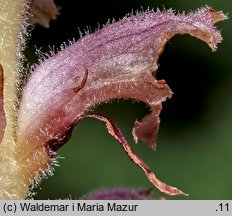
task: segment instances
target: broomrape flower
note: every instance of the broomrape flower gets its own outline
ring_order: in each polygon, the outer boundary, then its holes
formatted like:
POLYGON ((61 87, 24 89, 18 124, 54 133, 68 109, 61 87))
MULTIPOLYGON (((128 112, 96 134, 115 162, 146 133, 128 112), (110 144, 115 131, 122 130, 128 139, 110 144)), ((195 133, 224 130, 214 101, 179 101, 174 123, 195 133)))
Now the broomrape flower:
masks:
MULTIPOLYGON (((0 2, 0 95, 0 199, 25 199, 30 192, 29 188, 43 173, 50 170, 54 154, 70 137, 73 127, 82 119, 88 117, 95 118, 105 123, 110 134, 118 140, 127 154, 144 172, 153 185, 163 192, 170 195, 179 195, 184 193, 175 187, 169 186, 157 179, 150 169, 131 149, 120 130, 110 119, 99 114, 88 112, 94 106, 112 99, 129 98, 143 102, 150 106, 150 114, 146 116, 140 121, 136 121, 132 132, 136 143, 139 139, 154 149, 156 146, 156 138, 159 126, 159 114, 162 108, 162 102, 171 97, 172 92, 164 80, 157 80, 154 72, 158 69, 157 61, 164 48, 166 42, 176 34, 189 34, 205 41, 214 52, 222 39, 220 33, 213 24, 227 18, 222 12, 218 12, 207 6, 188 14, 176 14, 172 11, 149 11, 126 17, 119 21, 105 26, 93 33, 85 36, 48 58, 41 61, 37 66, 30 69, 26 84, 21 86, 24 72, 22 65, 23 56, 22 51, 25 45, 25 34, 27 37, 27 17, 30 10, 28 2, 23 0, 6 0, 0 2)), ((31 8, 36 11, 30 19, 48 28, 50 19, 55 19, 59 12, 52 1, 41 1, 31 0, 31 8)))

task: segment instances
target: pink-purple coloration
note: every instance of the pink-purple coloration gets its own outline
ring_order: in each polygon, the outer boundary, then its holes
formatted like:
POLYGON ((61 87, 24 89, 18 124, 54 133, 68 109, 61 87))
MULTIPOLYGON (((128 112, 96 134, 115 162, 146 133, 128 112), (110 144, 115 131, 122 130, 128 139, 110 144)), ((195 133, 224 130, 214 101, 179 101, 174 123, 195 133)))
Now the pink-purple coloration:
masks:
POLYGON ((3 136, 6 124, 5 113, 4 114, 3 101, 3 84, 4 86, 3 77, 3 68, 1 64, 0 65, 0 141, 1 141, 3 136))
POLYGON ((116 188, 112 189, 105 189, 97 191, 92 192, 82 197, 81 198, 81 199, 94 200, 150 200, 155 199, 152 194, 150 189, 145 190, 143 189, 135 189, 119 188, 116 188))
MULTIPOLYGON (((110 24, 99 30, 82 38, 39 64, 32 72, 26 85, 23 90, 22 99, 20 106, 18 118, 18 129, 17 140, 22 150, 26 154, 38 148, 49 148, 56 151, 69 137, 72 129, 79 120, 85 117, 88 110, 101 103, 112 99, 129 98, 144 102, 150 106, 151 113, 140 122, 136 121, 133 131, 133 135, 136 142, 140 140, 155 148, 155 142, 159 126, 159 114, 162 108, 162 102, 171 97, 172 92, 164 80, 156 80, 154 72, 158 69, 157 61, 164 48, 165 43, 176 34, 189 34, 207 42, 214 52, 222 39, 220 32, 216 30, 214 23, 226 18, 222 13, 217 12, 206 6, 194 13, 186 14, 175 14, 171 11, 145 12, 130 17, 126 17, 116 23, 110 24)), ((156 179, 154 175, 143 161, 132 153, 130 157, 143 169, 152 183, 162 191, 170 195, 183 194, 180 190, 166 185, 156 179)), ((87 115, 91 117, 95 117, 107 124, 109 132, 123 145, 124 139, 121 134, 116 134, 118 128, 108 119, 99 115, 87 115)), ((128 154, 127 149, 128 145, 125 140, 124 148, 128 154)))

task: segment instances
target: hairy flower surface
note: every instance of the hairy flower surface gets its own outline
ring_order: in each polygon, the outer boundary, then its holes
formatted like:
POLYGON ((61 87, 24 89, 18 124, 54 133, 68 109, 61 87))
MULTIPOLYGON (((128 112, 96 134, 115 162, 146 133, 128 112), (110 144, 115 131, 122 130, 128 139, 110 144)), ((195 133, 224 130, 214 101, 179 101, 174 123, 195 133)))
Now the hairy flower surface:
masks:
MULTIPOLYGON (((172 92, 164 80, 157 80, 155 74, 158 67, 157 61, 164 48, 166 42, 176 34, 189 34, 205 41, 214 52, 222 39, 219 31, 215 28, 214 23, 226 19, 224 14, 206 6, 193 13, 186 14, 176 14, 171 10, 154 12, 150 11, 137 14, 107 25, 93 33, 82 38, 43 61, 31 70, 29 78, 23 90, 17 117, 16 140, 17 151, 14 156, 18 162, 18 166, 22 169, 24 184, 29 185, 51 166, 53 153, 65 143, 70 138, 73 127, 82 119, 86 117, 95 118, 105 123, 110 134, 118 140, 128 155, 145 173, 151 182, 161 191, 170 195, 176 195, 185 194, 180 190, 159 181, 150 169, 138 156, 134 154, 118 127, 109 119, 105 116, 89 112, 91 108, 101 103, 114 99, 126 98, 144 102, 150 107, 150 114, 144 117, 140 122, 136 121, 133 130, 133 136, 136 142, 140 140, 146 143, 152 148, 156 148, 156 138, 159 127, 159 115, 162 108, 162 102, 171 97, 172 92)), ((1 125, 0 136, 5 127, 3 111, 0 104, 0 111, 1 125)), ((0 67, 0 76, 5 68, 0 67)), ((0 90, 0 96, 3 88, 2 83, 0 90)))

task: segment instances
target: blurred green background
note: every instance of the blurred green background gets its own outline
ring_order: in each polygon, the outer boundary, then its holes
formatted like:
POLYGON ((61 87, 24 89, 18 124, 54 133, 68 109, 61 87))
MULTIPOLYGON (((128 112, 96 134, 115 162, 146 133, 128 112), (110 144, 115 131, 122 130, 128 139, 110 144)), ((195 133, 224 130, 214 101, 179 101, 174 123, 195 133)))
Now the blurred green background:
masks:
MULTIPOLYGON (((188 35, 175 36, 172 40, 167 43, 165 50, 159 60, 158 79, 165 79, 170 86, 174 93, 173 97, 163 104, 163 109, 161 115, 161 123, 158 141, 157 151, 153 151, 143 143, 134 144, 131 133, 134 121, 143 117, 149 111, 144 104, 130 101, 116 101, 96 107, 95 111, 106 115, 113 119, 121 129, 136 153, 146 161, 162 181, 177 187, 190 194, 188 197, 178 196, 170 199, 232 199, 232 87, 232 42, 231 38, 232 30, 232 19, 216 24, 222 33, 224 40, 220 45, 217 52, 212 53, 209 47, 201 41, 188 35)), ((107 132, 104 124, 92 119, 84 119, 74 129, 72 139, 57 153, 66 159, 59 159, 60 167, 56 168, 53 176, 48 179, 43 180, 41 185, 37 189, 35 199, 54 199, 71 197, 75 199, 82 195, 97 189, 116 187, 141 188, 151 188, 152 186, 140 169, 131 162, 118 143, 107 132)), ((38 62, 35 53, 35 47, 41 47, 42 52, 48 52, 48 46, 54 46, 58 48, 61 43, 79 37, 78 28, 83 30, 88 25, 94 30, 98 25, 106 23, 108 19, 114 18, 117 20, 133 10, 144 8, 172 8, 178 11, 191 11, 206 4, 216 9, 231 14, 232 8, 232 1, 224 0, 197 0, 193 1, 179 0, 125 0, 97 1, 93 3, 86 1, 66 1, 59 0, 55 1, 61 7, 59 19, 51 23, 51 27, 47 29, 36 26, 29 41, 26 56, 31 63, 38 62)), ((155 187, 153 192, 157 197, 164 196, 155 187)))

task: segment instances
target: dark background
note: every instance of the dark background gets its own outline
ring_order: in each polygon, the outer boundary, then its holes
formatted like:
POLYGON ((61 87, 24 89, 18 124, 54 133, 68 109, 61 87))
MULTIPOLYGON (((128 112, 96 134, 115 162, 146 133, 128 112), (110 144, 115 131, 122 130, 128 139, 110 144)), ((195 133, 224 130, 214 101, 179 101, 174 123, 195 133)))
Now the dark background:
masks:
MULTIPOLYGON (((95 111, 105 114, 115 121, 131 144, 135 152, 147 162, 161 180, 171 185, 178 187, 190 195, 186 197, 171 197, 175 199, 232 199, 232 96, 232 61, 231 52, 232 48, 231 37, 232 30, 231 19, 217 25, 222 32, 224 40, 220 45, 217 52, 212 53, 208 45, 197 39, 187 35, 176 36, 167 43, 165 50, 159 59, 158 79, 165 79, 174 93, 173 97, 163 104, 157 151, 153 151, 143 143, 134 144, 131 133, 134 121, 144 116, 148 111, 145 104, 122 100, 100 105, 95 111)), ((103 124, 93 119, 85 119, 76 126, 71 140, 58 153, 63 159, 59 159, 60 168, 56 168, 53 176, 46 180, 38 187, 35 199, 76 198, 91 191, 98 189, 114 187, 143 188, 151 188, 152 186, 140 169, 131 162, 118 143, 107 132, 103 124)), ((87 1, 66 1, 59 0, 55 1, 60 7, 60 15, 57 20, 52 22, 49 30, 36 25, 28 44, 26 55, 30 63, 38 62, 35 53, 35 46, 45 52, 49 51, 49 45, 59 49, 60 44, 79 37, 79 28, 83 31, 88 25, 93 31, 98 27, 98 23, 105 24, 107 20, 113 18, 117 20, 134 10, 138 10, 150 8, 172 8, 178 11, 190 11, 207 4, 218 10, 222 10, 227 13, 232 13, 232 1, 224 0, 210 0, 206 1, 200 0, 191 1, 181 0, 164 0, 160 1, 148 0, 124 0, 98 1, 94 3, 87 1)), ((153 193, 158 197, 163 196, 155 187, 153 193)))

